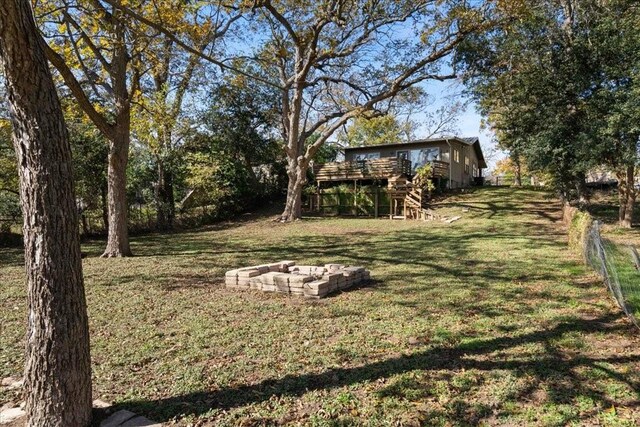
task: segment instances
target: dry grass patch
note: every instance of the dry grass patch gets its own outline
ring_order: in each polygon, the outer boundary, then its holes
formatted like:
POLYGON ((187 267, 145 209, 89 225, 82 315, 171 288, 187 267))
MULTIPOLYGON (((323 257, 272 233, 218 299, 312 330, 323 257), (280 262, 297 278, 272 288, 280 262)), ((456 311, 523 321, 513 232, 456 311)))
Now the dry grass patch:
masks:
MULTIPOLYGON (((559 220, 559 205, 545 192, 526 189, 485 188, 444 200, 438 207, 445 214, 462 214, 462 219, 452 224, 364 219, 309 219, 285 226, 265 217, 230 223, 200 231, 139 237, 133 240, 134 258, 105 260, 89 256, 84 262, 91 324, 95 395, 156 420, 195 425, 522 425, 637 425, 640 342, 637 333, 610 300, 605 288, 590 275, 568 248, 559 220), (236 292, 222 287, 224 271, 230 267, 259 264, 281 259, 295 259, 305 264, 332 262, 366 266, 375 281, 371 287, 351 290, 318 302, 259 292, 236 292)), ((3 253, 0 349, 0 376, 13 375, 21 371, 25 312, 22 270, 18 253, 3 253)), ((103 242, 92 242, 83 249, 98 256, 103 242)), ((19 398, 5 392, 1 400, 19 398)))

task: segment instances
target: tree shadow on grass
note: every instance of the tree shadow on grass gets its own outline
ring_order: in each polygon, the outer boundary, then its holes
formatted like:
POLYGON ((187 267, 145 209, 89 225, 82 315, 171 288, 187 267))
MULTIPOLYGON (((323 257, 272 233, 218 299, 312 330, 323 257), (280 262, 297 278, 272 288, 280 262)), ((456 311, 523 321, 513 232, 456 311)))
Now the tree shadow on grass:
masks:
MULTIPOLYGON (((268 222, 274 219, 275 214, 281 211, 279 205, 265 205, 257 208, 249 212, 238 214, 232 218, 218 220, 210 224, 194 227, 175 228, 171 230, 154 230, 130 231, 129 234, 133 253, 135 257, 146 256, 169 255, 184 252, 193 251, 194 247, 206 252, 203 240, 199 235, 203 233, 237 229, 254 222, 268 222)), ((82 242, 83 252, 89 257, 99 257, 102 253, 106 240, 106 236, 98 237, 85 237, 82 242)))
POLYGON ((12 265, 16 266, 20 265, 24 263, 24 249, 12 247, 13 248, 0 248, 0 266, 8 266, 12 265))
MULTIPOLYGON (((155 400, 130 400, 117 406, 144 413, 159 421, 166 421, 179 417, 202 415, 213 409, 225 410, 262 402, 274 397, 299 397, 313 390, 327 390, 385 378, 413 371, 464 370, 494 371, 509 370, 532 381, 526 389, 508 398, 525 399, 547 380, 556 377, 562 380, 552 382, 546 398, 547 402, 560 403, 572 402, 576 397, 583 396, 591 399, 603 408, 620 405, 602 391, 584 385, 576 372, 577 368, 587 367, 600 370, 604 375, 624 383, 634 390, 640 390, 640 385, 609 368, 610 364, 639 362, 640 355, 604 357, 600 358, 580 356, 569 357, 555 349, 551 342, 569 333, 610 333, 630 328, 626 323, 614 322, 620 319, 620 315, 607 315, 594 319, 576 319, 562 323, 551 329, 489 339, 469 341, 452 347, 446 346, 433 347, 424 351, 392 358, 355 367, 333 368, 320 373, 311 373, 264 380, 258 383, 207 391, 203 391, 155 400), (546 356, 533 358, 501 355, 505 350, 533 343, 543 344, 547 350, 546 356), (493 353, 498 353, 492 357, 484 357, 493 353)), ((466 417, 468 421, 479 421, 490 414, 475 405, 466 406, 461 403, 458 408, 453 408, 454 416, 466 417)))

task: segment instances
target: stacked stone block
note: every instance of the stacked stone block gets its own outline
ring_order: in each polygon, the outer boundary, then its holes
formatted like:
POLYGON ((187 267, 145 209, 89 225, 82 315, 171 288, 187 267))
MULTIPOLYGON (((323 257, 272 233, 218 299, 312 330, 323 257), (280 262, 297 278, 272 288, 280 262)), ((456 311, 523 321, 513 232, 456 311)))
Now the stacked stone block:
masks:
POLYGON ((324 266, 296 265, 294 261, 281 261, 276 263, 245 267, 225 272, 225 284, 227 288, 246 290, 257 290, 302 296, 315 299, 324 297, 331 293, 370 281, 370 272, 363 267, 346 266, 341 264, 328 264, 324 266))

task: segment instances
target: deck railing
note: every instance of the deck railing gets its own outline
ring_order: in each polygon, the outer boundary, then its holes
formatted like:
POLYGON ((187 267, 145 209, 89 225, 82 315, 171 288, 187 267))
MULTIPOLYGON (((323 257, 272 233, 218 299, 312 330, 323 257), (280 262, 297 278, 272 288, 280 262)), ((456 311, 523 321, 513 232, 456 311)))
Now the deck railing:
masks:
POLYGON ((411 160, 392 157, 385 157, 387 158, 372 159, 357 161, 350 161, 329 163, 314 165, 313 171, 317 181, 339 181, 344 180, 387 179, 394 176, 411 174, 411 160))
POLYGON ((449 163, 444 161, 436 160, 434 160, 430 162, 432 165, 432 173, 434 177, 448 177, 449 175, 449 163))
MULTIPOLYGON (((365 180, 388 179, 395 176, 401 175, 410 176, 413 174, 411 160, 393 157, 386 157, 384 158, 363 160, 327 163, 314 165, 313 170, 317 182, 330 181, 365 180)), ((449 162, 435 160, 431 162, 433 169, 433 177, 447 177, 449 172, 449 162)))

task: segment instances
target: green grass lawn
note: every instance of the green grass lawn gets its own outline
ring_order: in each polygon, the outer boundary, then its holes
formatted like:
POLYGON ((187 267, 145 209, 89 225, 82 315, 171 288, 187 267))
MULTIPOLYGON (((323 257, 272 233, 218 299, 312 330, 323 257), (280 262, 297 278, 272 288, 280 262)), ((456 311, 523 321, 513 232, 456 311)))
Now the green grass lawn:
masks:
MULTIPOLYGON (((610 240, 620 245, 633 245, 640 248, 640 227, 635 226, 632 230, 618 227, 618 216, 619 202, 617 193, 613 191, 598 191, 593 194, 589 203, 587 209, 595 218, 603 222, 603 234, 610 240)), ((637 225, 640 221, 640 208, 637 204, 634 210, 634 224, 637 225)))
POLYGON ((637 225, 640 220, 640 209, 636 206, 634 213, 634 227, 630 229, 618 227, 618 214, 619 202, 617 193, 613 191, 597 191, 592 196, 587 209, 592 216, 602 223, 601 233, 605 250, 608 260, 608 269, 614 287, 618 285, 628 311, 636 318, 640 324, 640 274, 636 268, 631 251, 632 246, 640 251, 640 229, 637 225))
MULTIPOLYGON (((567 247, 558 204, 548 193, 527 189, 486 188, 447 199, 437 207, 443 214, 463 216, 455 223, 358 219, 308 219, 287 225, 272 222, 272 217, 255 215, 198 231, 133 238, 134 259, 98 259, 103 242, 93 242, 82 249, 90 254, 84 262, 91 331, 95 396, 162 422, 202 426, 316 425, 320 426, 379 425, 637 425, 640 420, 640 335, 611 299, 606 288, 567 247), (223 289, 221 282, 226 269, 290 258, 306 265, 339 262, 367 267, 375 280, 371 285, 314 301, 274 294, 223 289)), ((0 249, 0 376, 21 374, 26 314, 21 252, 0 249)), ((0 402, 20 398, 5 391, 0 402)))
POLYGON ((607 261, 606 265, 611 286, 619 294, 628 313, 635 318, 637 323, 640 325, 640 274, 637 270, 630 250, 628 246, 613 242, 607 239, 603 239, 603 244, 606 255, 607 261))

